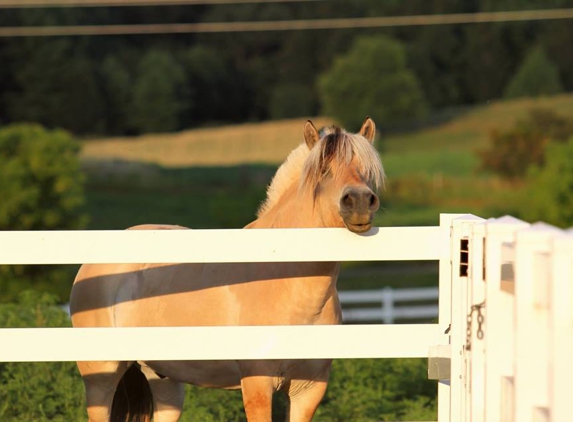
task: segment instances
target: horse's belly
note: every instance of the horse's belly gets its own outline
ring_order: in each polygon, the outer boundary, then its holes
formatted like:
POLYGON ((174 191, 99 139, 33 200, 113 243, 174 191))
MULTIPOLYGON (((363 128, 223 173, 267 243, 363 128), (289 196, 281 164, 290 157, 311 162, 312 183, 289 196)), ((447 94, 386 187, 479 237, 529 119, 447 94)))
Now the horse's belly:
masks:
POLYGON ((205 387, 209 387, 229 389, 239 389, 241 377, 237 363, 233 361, 152 361, 144 363, 155 371, 158 375, 170 378, 176 381, 182 382, 205 387))

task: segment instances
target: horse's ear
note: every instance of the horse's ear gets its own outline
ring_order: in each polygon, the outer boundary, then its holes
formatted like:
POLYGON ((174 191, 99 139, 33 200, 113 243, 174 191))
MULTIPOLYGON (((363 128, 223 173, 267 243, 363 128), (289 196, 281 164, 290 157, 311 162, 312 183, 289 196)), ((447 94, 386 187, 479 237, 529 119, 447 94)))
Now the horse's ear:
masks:
POLYGON ((316 128, 310 119, 305 123, 304 130, 304 138, 307 145, 309 149, 312 149, 313 147, 319 139, 319 134, 316 128))
POLYGON ((376 127, 374 121, 368 116, 367 116, 359 132, 360 136, 361 135, 372 143, 374 142, 374 140, 376 133, 376 127))

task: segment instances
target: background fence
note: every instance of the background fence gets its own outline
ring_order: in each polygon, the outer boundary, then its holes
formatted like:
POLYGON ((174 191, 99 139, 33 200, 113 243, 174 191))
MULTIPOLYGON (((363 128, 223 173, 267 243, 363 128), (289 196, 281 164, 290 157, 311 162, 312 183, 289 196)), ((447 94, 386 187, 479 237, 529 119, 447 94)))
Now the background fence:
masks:
POLYGON ((439 309, 437 303, 440 290, 436 287, 414 288, 395 289, 391 287, 386 287, 382 289, 372 290, 340 291, 339 296, 343 310, 343 322, 362 322, 369 321, 382 322, 386 324, 391 324, 398 320, 429 320, 437 318, 439 309), (357 307, 352 305, 366 305, 376 304, 376 307, 357 307), (431 301, 436 303, 426 304, 431 301), (420 304, 415 302, 425 302, 420 304), (407 303, 407 305, 400 304, 407 303))
MULTIPOLYGON (((204 359, 356 358, 429 357, 430 375, 438 380, 439 407, 437 420, 482 422, 513 421, 569 421, 573 412, 569 383, 573 376, 573 234, 542 224, 531 225, 510 217, 487 221, 474 216, 441 215, 439 227, 378 228, 363 237, 338 229, 284 230, 68 232, 0 232, 0 264, 108 262, 208 262, 374 260, 439 260, 439 322, 434 324, 252 327, 106 328, 0 329, 0 361, 149 360, 204 359), (157 339, 150 344, 149 335, 157 339)), ((351 300, 361 300, 358 294, 351 300)))

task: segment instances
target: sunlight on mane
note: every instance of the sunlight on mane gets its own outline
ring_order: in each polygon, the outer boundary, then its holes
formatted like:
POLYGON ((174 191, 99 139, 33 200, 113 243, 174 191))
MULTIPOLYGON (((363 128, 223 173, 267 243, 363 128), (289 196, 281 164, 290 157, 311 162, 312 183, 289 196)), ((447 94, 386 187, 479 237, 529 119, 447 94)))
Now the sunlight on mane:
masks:
POLYGON ((284 163, 280 166, 267 189, 267 197, 266 199, 257 212, 257 217, 260 217, 267 212, 273 207, 288 188, 300 178, 305 162, 309 155, 310 151, 305 143, 302 143, 290 153, 284 163))
MULTIPOLYGON (((326 174, 332 171, 332 163, 335 159, 339 162, 349 164, 355 156, 359 158, 361 165, 361 172, 372 184, 377 192, 384 184, 385 176, 380 157, 374 146, 359 134, 352 134, 334 126, 320 129, 320 139, 310 151, 304 142, 291 152, 286 160, 278 169, 267 190, 267 198, 257 212, 257 217, 260 217, 270 210, 279 200, 286 190, 295 183, 300 183, 300 188, 314 189, 326 174)), ((333 176, 338 177, 344 170, 345 166, 338 166, 338 173, 333 176)))

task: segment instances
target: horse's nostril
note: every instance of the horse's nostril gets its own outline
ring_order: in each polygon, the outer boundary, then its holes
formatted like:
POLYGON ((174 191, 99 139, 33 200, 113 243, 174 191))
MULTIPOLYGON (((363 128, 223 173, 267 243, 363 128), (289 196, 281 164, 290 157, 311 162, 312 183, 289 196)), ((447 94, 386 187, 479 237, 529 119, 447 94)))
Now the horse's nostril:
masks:
POLYGON ((345 194, 342 198, 341 200, 343 205, 347 206, 348 207, 352 207, 354 202, 350 194, 345 194))
POLYGON ((370 210, 375 212, 379 208, 380 202, 378 197, 376 194, 372 194, 370 197, 370 210))

